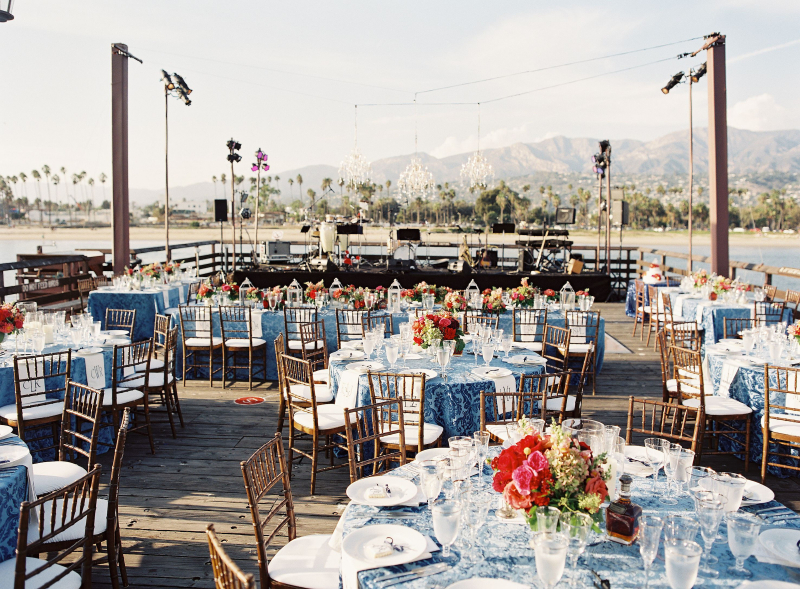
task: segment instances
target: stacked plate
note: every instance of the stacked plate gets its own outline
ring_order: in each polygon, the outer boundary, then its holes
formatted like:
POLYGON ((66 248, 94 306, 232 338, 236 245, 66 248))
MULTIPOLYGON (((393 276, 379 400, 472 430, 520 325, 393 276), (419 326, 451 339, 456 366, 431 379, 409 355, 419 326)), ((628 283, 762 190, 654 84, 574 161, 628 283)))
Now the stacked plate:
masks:
POLYGON ((357 350, 347 349, 343 349, 338 351, 331 354, 329 358, 331 360, 363 360, 365 356, 364 352, 357 350))
POLYGON ((349 365, 347 369, 353 371, 357 372, 360 374, 365 374, 369 371, 376 372, 381 371, 385 369, 385 365, 378 362, 372 361, 362 361, 360 362, 355 362, 349 365))
POLYGON ((485 379, 499 378, 512 375, 511 370, 501 367, 488 367, 484 366, 471 369, 472 374, 485 379))
POLYGON ((349 485, 346 491, 347 495, 354 503, 379 507, 395 506, 409 501, 417 495, 417 486, 409 480, 396 476, 374 476, 359 480, 349 485), (378 498, 368 498, 368 491, 379 487, 386 496, 378 498))
POLYGON ((524 355, 518 355, 512 356, 507 359, 502 359, 508 363, 516 365, 546 365, 546 359, 536 354, 526 354, 524 355))

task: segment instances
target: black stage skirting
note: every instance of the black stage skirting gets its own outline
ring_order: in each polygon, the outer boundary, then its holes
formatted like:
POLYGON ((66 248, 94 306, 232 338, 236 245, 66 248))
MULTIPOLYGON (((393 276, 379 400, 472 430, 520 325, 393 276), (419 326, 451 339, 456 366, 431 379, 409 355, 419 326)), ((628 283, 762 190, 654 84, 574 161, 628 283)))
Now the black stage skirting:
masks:
POLYGON ((351 285, 374 288, 380 285, 388 288, 396 278, 403 288, 410 288, 420 282, 444 286, 459 290, 465 289, 473 278, 480 289, 493 287, 512 288, 519 286, 523 277, 527 276, 529 284, 544 289, 560 290, 567 280, 576 292, 580 290, 587 290, 600 302, 607 300, 611 291, 610 276, 606 274, 590 273, 568 275, 562 274, 544 274, 532 275, 512 274, 495 271, 484 271, 467 274, 458 274, 440 270, 421 270, 406 272, 370 269, 361 270, 324 272, 248 270, 234 272, 234 281, 240 285, 246 276, 255 287, 263 288, 289 285, 294 279, 303 286, 307 282, 318 282, 322 279, 327 287, 337 278, 344 286, 351 285))

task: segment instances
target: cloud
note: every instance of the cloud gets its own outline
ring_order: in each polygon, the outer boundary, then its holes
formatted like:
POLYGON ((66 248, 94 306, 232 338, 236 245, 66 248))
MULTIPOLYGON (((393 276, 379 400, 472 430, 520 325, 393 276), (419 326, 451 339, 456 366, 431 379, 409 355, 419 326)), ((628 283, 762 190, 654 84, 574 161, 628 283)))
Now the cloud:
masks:
POLYGON ((794 112, 779 104, 771 94, 764 94, 750 97, 735 104, 728 112, 728 122, 730 126, 738 128, 756 131, 777 130, 781 129, 794 128, 800 124, 800 118, 794 112))

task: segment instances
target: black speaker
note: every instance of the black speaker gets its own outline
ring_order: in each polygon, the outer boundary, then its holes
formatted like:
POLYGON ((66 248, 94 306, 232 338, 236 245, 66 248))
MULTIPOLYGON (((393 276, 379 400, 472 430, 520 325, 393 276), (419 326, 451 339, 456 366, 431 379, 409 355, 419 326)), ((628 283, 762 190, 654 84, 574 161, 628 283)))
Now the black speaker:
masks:
POLYGON ((363 225, 356 223, 347 223, 343 224, 338 224, 336 228, 338 235, 358 235, 363 234, 363 225))
POLYGON ((415 260, 409 260, 388 258, 386 264, 386 269, 392 271, 403 272, 417 269, 415 260))
POLYGON ((527 248, 519 248, 518 267, 518 272, 528 272, 533 270, 535 261, 533 251, 527 248))
POLYGON ((612 219, 613 223, 625 226, 629 226, 629 202, 622 200, 612 200, 612 219))
POLYGON ((571 207, 558 207, 556 213, 555 224, 574 224, 576 217, 576 209, 571 207))
POLYGON ((227 199, 215 199, 214 204, 215 218, 215 222, 227 222, 228 220, 227 199))
POLYGON ((516 228, 514 223, 496 223, 492 225, 492 233, 494 234, 511 233, 515 233, 516 228))
POLYGON ((421 241, 421 236, 420 229, 416 228, 404 228, 400 229, 397 229, 397 241, 421 241))
POLYGON ((448 271, 459 274, 471 274, 472 270, 471 266, 463 260, 459 260, 455 261, 449 262, 448 267, 448 271))

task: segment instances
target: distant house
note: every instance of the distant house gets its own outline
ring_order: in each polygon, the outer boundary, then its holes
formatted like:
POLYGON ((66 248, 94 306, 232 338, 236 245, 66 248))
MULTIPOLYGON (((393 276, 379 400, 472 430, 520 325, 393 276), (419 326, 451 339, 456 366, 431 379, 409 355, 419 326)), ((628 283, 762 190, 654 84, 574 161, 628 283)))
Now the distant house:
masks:
POLYGON ((188 217, 206 217, 209 213, 208 206, 205 201, 188 201, 184 200, 181 202, 172 206, 171 207, 171 213, 188 217))
POLYGON ((265 212, 260 215, 260 219, 262 219, 264 223, 268 224, 277 225, 283 224, 285 221, 285 212, 265 212))

